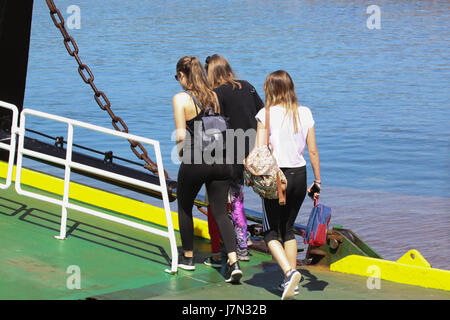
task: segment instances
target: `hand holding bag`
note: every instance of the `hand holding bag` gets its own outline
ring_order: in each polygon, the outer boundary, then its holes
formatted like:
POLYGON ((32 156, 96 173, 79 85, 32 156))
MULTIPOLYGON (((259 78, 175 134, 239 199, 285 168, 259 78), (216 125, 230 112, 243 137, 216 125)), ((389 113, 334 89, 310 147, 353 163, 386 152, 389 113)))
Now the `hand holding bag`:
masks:
POLYGON ((287 181, 285 176, 281 169, 278 166, 275 158, 269 146, 270 128, 270 112, 269 107, 265 107, 265 114, 266 144, 262 146, 253 149, 245 160, 244 163, 244 177, 246 185, 252 187, 254 191, 262 197, 268 199, 279 199, 279 205, 286 205, 286 193, 287 181))

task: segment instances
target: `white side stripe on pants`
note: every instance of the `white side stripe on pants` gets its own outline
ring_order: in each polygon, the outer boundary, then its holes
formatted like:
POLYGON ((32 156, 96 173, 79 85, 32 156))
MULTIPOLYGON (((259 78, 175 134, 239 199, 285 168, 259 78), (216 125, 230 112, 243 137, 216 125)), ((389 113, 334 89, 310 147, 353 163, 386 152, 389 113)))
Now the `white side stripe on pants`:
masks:
POLYGON ((270 230, 270 226, 268 221, 266 212, 264 202, 264 200, 261 196, 262 206, 262 216, 263 228, 263 232, 270 230))

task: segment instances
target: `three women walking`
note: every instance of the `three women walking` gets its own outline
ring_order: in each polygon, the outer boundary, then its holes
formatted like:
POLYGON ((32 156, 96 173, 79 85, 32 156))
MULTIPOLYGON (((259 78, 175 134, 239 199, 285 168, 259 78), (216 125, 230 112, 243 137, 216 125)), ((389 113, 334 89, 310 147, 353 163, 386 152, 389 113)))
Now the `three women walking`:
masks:
MULTIPOLYGON (((209 214, 216 224, 228 258, 225 275, 225 281, 239 284, 242 274, 238 260, 248 260, 247 238, 247 226, 243 209, 243 161, 251 149, 266 144, 265 121, 266 108, 270 113, 269 140, 273 155, 287 179, 286 205, 280 205, 277 199, 263 199, 263 228, 264 240, 284 274, 284 281, 278 286, 282 293, 282 299, 291 299, 298 291, 298 286, 301 276, 296 269, 297 261, 297 244, 294 232, 294 224, 307 191, 315 184, 320 188, 320 163, 315 139, 314 122, 310 109, 298 104, 293 81, 286 71, 280 70, 269 74, 264 84, 265 108, 254 87, 246 81, 237 80, 227 60, 217 54, 206 59, 207 77, 198 59, 194 57, 184 57, 177 62, 176 77, 184 91, 173 96, 173 105, 177 137, 177 146, 182 161, 178 174, 178 203, 180 231, 183 251, 179 258, 179 267, 188 270, 195 270, 194 260, 192 212, 194 201, 203 184, 205 184, 210 206, 209 214), (235 137, 231 165, 229 158, 210 164, 203 162, 197 164, 182 155, 188 150, 190 155, 202 150, 195 150, 194 139, 186 139, 187 133, 194 137, 194 123, 201 120, 207 109, 229 118, 228 129, 246 131, 257 128, 254 146, 251 137, 244 142, 235 137), (306 162, 303 156, 307 148, 315 178, 314 183, 307 189, 306 170, 306 162), (229 194, 231 202, 231 221, 227 216, 229 194)), ((223 155, 230 154, 230 149, 223 155)))

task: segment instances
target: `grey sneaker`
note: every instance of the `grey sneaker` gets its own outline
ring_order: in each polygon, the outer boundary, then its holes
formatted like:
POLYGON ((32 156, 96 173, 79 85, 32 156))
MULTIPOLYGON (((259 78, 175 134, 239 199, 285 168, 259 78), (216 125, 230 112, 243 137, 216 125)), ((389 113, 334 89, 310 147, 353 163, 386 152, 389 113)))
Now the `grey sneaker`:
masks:
MULTIPOLYGON (((284 280, 279 285, 277 288, 279 291, 284 292, 284 291, 286 284, 287 279, 285 277, 284 280)), ((299 293, 299 289, 298 285, 297 285, 294 290, 294 295, 298 295, 299 293)), ((301 278, 300 279, 301 281, 301 278)))
POLYGON ((290 275, 286 278, 283 293, 281 299, 282 300, 292 299, 295 293, 295 288, 298 284, 301 278, 301 274, 297 271, 295 270, 290 273, 290 275))
POLYGON ((239 262, 240 261, 249 261, 250 259, 250 254, 248 249, 247 248, 241 249, 238 246, 237 250, 237 254, 239 262))

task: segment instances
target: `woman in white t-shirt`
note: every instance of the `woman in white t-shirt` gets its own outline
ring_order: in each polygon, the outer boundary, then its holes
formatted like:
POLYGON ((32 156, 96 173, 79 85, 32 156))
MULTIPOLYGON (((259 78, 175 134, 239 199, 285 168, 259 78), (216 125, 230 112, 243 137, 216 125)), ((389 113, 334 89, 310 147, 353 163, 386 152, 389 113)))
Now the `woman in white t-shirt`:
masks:
MULTIPOLYGON (((282 299, 287 299, 298 293, 298 283, 302 277, 296 269, 297 261, 297 244, 294 232, 294 223, 307 192, 315 185, 320 189, 320 168, 319 157, 315 139, 314 122, 310 109, 303 106, 299 106, 292 79, 286 71, 280 70, 270 74, 266 79, 264 86, 265 98, 265 105, 270 109, 270 136, 269 140, 277 163, 287 178, 286 205, 280 206, 277 199, 263 199, 263 225, 264 239, 272 254, 284 272, 285 277, 279 288, 283 292, 282 299), (315 177, 314 183, 307 189, 306 162, 303 156, 306 146, 315 177), (282 243, 277 239, 281 235, 282 243)), ((265 107, 255 116, 258 121, 256 147, 266 144, 265 123, 265 107)), ((318 198, 319 193, 315 193, 313 198, 318 198)))

